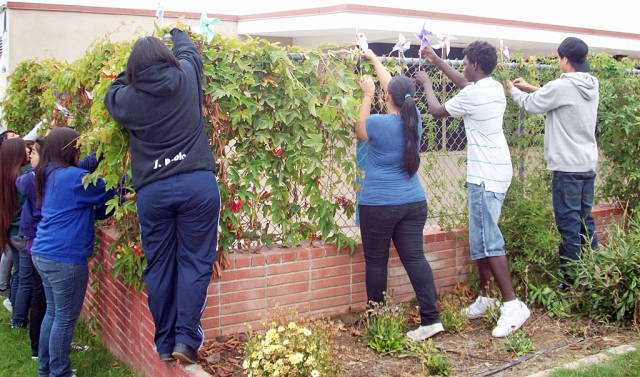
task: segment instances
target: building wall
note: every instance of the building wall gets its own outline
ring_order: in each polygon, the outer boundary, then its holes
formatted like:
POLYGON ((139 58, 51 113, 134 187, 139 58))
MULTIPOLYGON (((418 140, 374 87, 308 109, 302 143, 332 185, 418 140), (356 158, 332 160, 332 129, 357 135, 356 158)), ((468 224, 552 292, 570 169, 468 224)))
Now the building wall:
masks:
MULTIPOLYGON (((81 58, 94 41, 108 36, 112 41, 132 40, 142 36, 151 35, 154 31, 155 12, 147 10, 48 4, 37 4, 8 2, 1 7, 6 14, 7 31, 2 64, 7 70, 0 73, 0 100, 5 96, 8 83, 8 77, 19 63, 29 59, 43 60, 53 58, 70 62, 81 58)), ((244 35, 237 35, 237 16, 230 16, 209 14, 210 18, 216 17, 222 20, 224 24, 216 26, 217 31, 231 38, 246 39, 244 35)), ((184 17, 184 23, 196 30, 200 22, 200 14, 187 12, 165 12, 164 25, 175 23, 179 17, 184 17)), ((293 38, 264 37, 271 42, 278 42, 284 45, 291 45, 293 38)), ((0 119, 2 114, 0 107, 0 119)))
MULTIPOLYGON (((364 255, 360 246, 352 255, 344 250, 337 250, 331 245, 309 245, 250 254, 236 253, 230 255, 231 267, 223 272, 222 278, 212 281, 209 288, 207 306, 201 318, 206 340, 246 330, 246 323, 252 324, 254 329, 260 328, 260 317, 273 309, 276 304, 286 307, 296 307, 301 314, 334 316, 363 311, 366 300, 364 255)), ((136 292, 124 286, 120 280, 111 278, 113 259, 107 254, 108 246, 117 236, 114 230, 101 230, 101 242, 95 256, 90 262, 90 269, 102 262, 102 271, 91 275, 83 314, 85 318, 95 317, 101 328, 101 337, 110 351, 137 370, 149 376, 207 376, 198 366, 185 367, 181 366, 173 367, 159 361, 153 345, 154 324, 147 307, 147 291, 136 292)), ((436 231, 424 232, 425 254, 433 269, 437 288, 440 292, 450 290, 459 282, 465 282, 471 264, 465 230, 457 230, 450 232, 436 231)), ((407 302, 415 296, 408 278, 393 247, 389 263, 388 290, 397 302, 407 302)), ((593 212, 600 235, 607 235, 602 230, 616 218, 620 218, 622 211, 611 207, 597 209, 593 212)), ((600 242, 607 242, 603 236, 600 242)))
MULTIPOLYGON (((135 39, 140 36, 153 34, 155 15, 148 15, 126 14, 88 13, 73 11, 28 10, 14 9, 7 9, 8 15, 10 52, 8 66, 9 74, 21 62, 28 59, 40 59, 55 58, 61 60, 73 61, 82 57, 89 46, 96 40, 108 35, 111 40, 118 41, 135 39)), ((216 30, 230 37, 237 37, 237 22, 225 21, 222 25, 217 26, 216 30)), ((199 25, 199 14, 195 20, 192 13, 189 18, 185 18, 185 23, 194 26, 199 25)), ((177 18, 165 18, 164 24, 167 25, 175 22, 177 18)))

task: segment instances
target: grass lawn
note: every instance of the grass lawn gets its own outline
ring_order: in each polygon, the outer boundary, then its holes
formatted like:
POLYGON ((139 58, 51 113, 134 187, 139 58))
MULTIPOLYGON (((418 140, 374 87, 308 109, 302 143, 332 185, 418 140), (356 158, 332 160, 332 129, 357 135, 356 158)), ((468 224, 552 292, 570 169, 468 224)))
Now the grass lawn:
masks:
MULTIPOLYGON (((139 376, 123 363, 109 353, 102 345, 99 339, 91 334, 84 323, 79 321, 76 326, 74 337, 74 342, 84 345, 90 345, 90 350, 83 352, 71 352, 71 369, 77 369, 78 377, 100 377, 104 376, 117 377, 135 377, 139 376)), ((31 361, 31 350, 28 330, 11 330, 11 314, 0 305, 0 354, 0 376, 37 376, 38 361, 31 361)), ((0 297, 0 301, 4 301, 5 297, 0 297)))
POLYGON ((609 362, 594 365, 576 370, 572 370, 562 369, 552 373, 550 377, 635 377, 640 376, 640 349, 623 355, 610 356, 609 362))

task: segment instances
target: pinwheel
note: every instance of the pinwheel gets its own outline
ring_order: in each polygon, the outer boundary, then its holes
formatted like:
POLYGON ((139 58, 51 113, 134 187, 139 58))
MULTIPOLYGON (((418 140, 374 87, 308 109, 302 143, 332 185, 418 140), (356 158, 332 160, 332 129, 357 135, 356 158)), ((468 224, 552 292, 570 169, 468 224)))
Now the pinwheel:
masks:
POLYGON ((421 41, 421 45, 420 50, 424 49, 425 47, 429 45, 428 36, 433 34, 432 32, 425 29, 426 23, 424 23, 422 28, 419 34, 413 34, 421 41))
POLYGON ((404 54, 404 50, 405 51, 410 48, 410 41, 406 40, 406 39, 400 32, 399 36, 399 40, 398 41, 392 50, 392 52, 394 51, 398 51, 399 56, 404 54))
POLYGON ((499 39, 500 49, 504 55, 505 57, 506 55, 507 59, 510 59, 510 56, 509 51, 507 46, 505 45, 504 44, 502 39, 499 39))
POLYGON ((364 52, 368 51, 368 44, 367 39, 364 33, 359 33, 357 29, 356 32, 356 39, 355 44, 360 48, 362 52, 364 52))
POLYGON ((65 117, 69 117, 72 116, 70 112, 64 107, 58 103, 56 102, 55 101, 55 105, 59 111, 63 113, 65 117))
POLYGON ((436 36, 438 40, 439 44, 431 46, 434 49, 442 49, 446 52, 446 56, 448 56, 450 52, 450 41, 453 40, 457 40, 457 38, 453 36, 449 35, 443 35, 439 33, 436 36))
POLYGON ((156 20, 158 24, 161 28, 163 26, 163 22, 164 14, 163 6, 161 2, 158 2, 158 7, 156 11, 156 20))
POLYGON ((222 21, 218 18, 208 19, 206 11, 202 12, 199 28, 201 33, 207 37, 207 41, 209 44, 215 35, 214 30, 214 25, 221 25, 222 21))

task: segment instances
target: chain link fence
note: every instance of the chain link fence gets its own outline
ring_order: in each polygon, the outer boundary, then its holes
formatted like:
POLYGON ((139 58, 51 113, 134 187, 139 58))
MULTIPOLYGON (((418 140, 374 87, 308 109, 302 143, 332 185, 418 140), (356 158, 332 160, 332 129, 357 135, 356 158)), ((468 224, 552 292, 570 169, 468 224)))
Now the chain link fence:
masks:
MULTIPOLYGON (((459 227, 466 227, 467 219, 466 168, 466 155, 467 141, 462 118, 453 118, 435 119, 429 114, 425 93, 418 84, 415 99, 422 116, 423 126, 422 138, 420 148, 421 163, 418 173, 427 198, 429 209, 429 215, 425 229, 449 229, 459 227)), ((504 132, 510 147, 514 171, 514 180, 518 179, 522 181, 527 175, 546 170, 543 155, 545 116, 526 113, 508 98, 504 121, 504 132)), ((380 57, 381 61, 393 71, 413 79, 418 71, 425 71, 431 79, 438 100, 443 103, 455 96, 459 90, 447 77, 432 64, 423 59, 380 57)), ((336 202, 341 202, 346 206, 358 203, 360 185, 366 172, 368 142, 359 140, 354 142, 351 158, 355 158, 361 174, 357 175, 355 187, 342 182, 333 187, 331 182, 319 182, 336 202)), ((335 213, 335 219, 341 230, 346 236, 356 239, 360 239, 358 210, 356 206, 355 215, 348 216, 341 212, 335 213)), ((385 113, 384 94, 378 85, 374 96, 372 114, 385 113)), ((536 69, 540 72, 547 72, 546 77, 559 75, 556 66, 537 64, 536 69)), ((463 71, 463 63, 459 60, 446 60, 446 63, 459 71, 463 71)), ((503 63, 496 69, 513 70, 517 69, 516 63, 503 63)), ((302 192, 299 192, 292 201, 306 203, 302 192)), ((289 54, 292 60, 300 62, 305 58, 298 54, 289 54)), ((326 161, 327 164, 340 164, 340 161, 326 161)), ((261 222, 269 223, 267 219, 261 218, 261 222)), ((358 74, 363 70, 358 66, 358 74)), ((640 70, 631 73, 638 74, 640 70)))

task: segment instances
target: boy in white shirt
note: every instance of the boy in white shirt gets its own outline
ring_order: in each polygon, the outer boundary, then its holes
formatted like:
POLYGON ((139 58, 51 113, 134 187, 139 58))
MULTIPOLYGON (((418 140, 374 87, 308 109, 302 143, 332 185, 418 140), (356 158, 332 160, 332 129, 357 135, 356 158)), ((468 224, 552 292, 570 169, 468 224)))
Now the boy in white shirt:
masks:
POLYGON ((520 328, 530 315, 530 311, 524 303, 517 299, 511 280, 508 264, 504 249, 504 240, 498 225, 501 208, 512 177, 512 167, 509 149, 502 126, 506 102, 503 86, 490 76, 497 64, 497 50, 487 42, 475 41, 464 50, 464 75, 448 65, 428 45, 420 55, 436 65, 461 91, 443 105, 437 100, 430 80, 425 72, 418 72, 415 80, 424 87, 430 112, 435 119, 463 116, 467 142, 467 178, 469 221, 469 239, 471 259, 476 261, 480 275, 481 285, 480 295, 470 307, 463 310, 470 319, 483 317, 489 306, 499 306, 497 299, 490 297, 492 277, 502 293, 503 302, 500 306, 501 316, 491 334, 495 337, 505 337, 520 328))

